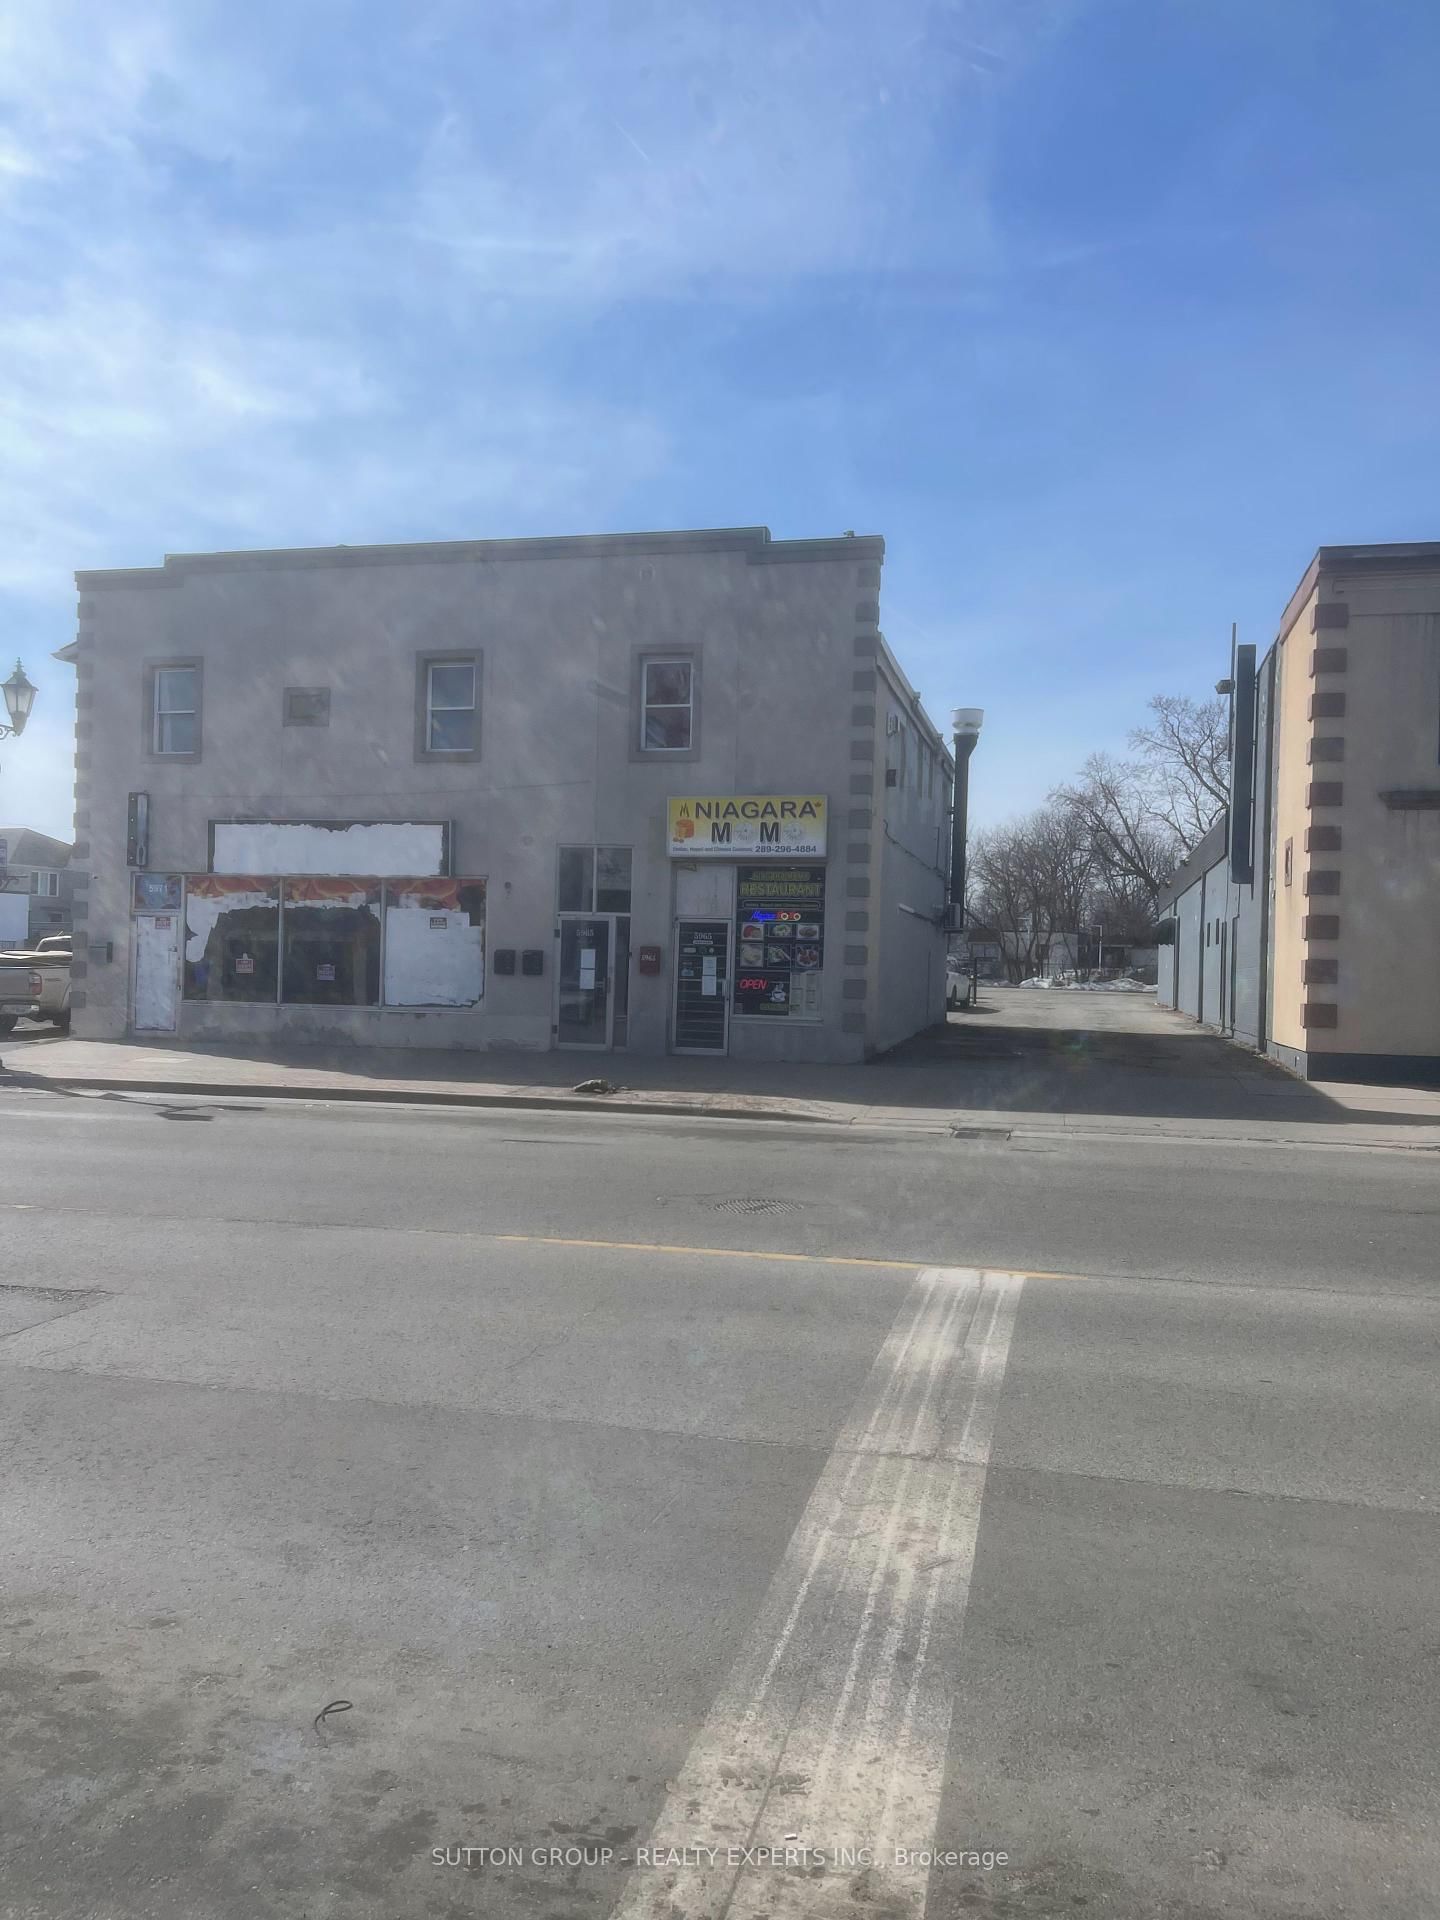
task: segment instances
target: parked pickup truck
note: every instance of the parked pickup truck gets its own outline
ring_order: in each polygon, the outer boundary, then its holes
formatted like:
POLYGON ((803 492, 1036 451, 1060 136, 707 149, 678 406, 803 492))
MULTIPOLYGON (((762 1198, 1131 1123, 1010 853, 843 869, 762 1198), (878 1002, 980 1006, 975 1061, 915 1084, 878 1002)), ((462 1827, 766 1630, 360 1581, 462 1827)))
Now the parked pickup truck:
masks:
POLYGON ((62 1031, 69 1030, 71 1015, 70 945, 56 935, 41 942, 37 950, 0 953, 0 1035, 10 1033, 22 1016, 52 1021, 62 1031))

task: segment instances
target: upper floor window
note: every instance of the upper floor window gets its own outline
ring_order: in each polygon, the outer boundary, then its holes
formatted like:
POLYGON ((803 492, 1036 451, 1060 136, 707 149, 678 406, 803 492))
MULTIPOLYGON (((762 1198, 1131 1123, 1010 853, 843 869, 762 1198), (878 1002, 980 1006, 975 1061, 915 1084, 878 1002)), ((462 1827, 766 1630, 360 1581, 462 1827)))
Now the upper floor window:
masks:
POLYGON ((447 657, 426 661, 424 679, 425 703, 423 740, 426 752, 434 754, 474 754, 478 744, 478 686, 477 663, 474 657, 447 657))
POLYGON ((60 878, 59 872, 55 870, 37 870, 31 873, 30 893, 44 897, 55 898, 59 896, 60 888, 59 884, 60 878))
POLYGON ((642 663, 640 746, 646 752, 688 752, 694 743, 695 669, 691 659, 648 657, 642 663))
POLYGON ((194 666, 156 667, 152 681, 152 751, 158 755, 195 756, 199 749, 200 669, 194 666))

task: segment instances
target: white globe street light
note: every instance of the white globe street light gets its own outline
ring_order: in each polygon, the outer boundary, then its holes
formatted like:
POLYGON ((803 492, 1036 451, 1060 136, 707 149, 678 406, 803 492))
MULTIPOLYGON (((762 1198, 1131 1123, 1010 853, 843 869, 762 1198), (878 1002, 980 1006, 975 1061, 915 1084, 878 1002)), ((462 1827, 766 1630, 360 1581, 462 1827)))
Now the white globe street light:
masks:
POLYGON ((950 889, 952 930, 963 929, 966 868, 969 762, 983 725, 985 710, 978 708, 955 708, 951 716, 955 763, 955 788, 952 812, 952 835, 950 889))

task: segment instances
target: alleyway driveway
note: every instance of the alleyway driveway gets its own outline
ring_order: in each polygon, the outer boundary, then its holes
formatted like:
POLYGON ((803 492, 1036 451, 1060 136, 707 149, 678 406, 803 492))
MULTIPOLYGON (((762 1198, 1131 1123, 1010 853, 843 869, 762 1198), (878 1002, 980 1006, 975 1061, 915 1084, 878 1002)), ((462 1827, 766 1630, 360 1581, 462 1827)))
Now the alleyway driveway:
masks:
POLYGON ((1320 1124, 1345 1113, 1329 1095, 1157 1004, 1145 993, 982 987, 976 1006, 951 1017, 943 1034, 928 1034, 896 1052, 895 1067, 908 1073, 929 1069, 944 1085, 946 1102, 981 1108, 1012 1112, 1226 1120, 1289 1119, 1320 1124))

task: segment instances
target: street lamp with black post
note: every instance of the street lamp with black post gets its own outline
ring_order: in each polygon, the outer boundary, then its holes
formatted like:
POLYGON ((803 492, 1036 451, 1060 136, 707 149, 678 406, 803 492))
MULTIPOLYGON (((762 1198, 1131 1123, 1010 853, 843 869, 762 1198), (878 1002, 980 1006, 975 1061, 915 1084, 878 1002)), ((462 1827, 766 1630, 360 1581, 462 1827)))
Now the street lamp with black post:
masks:
POLYGON ((10 724, 0 726, 0 738, 17 737, 23 732, 30 714, 37 688, 28 679, 18 658, 14 670, 7 680, 0 684, 10 724))
POLYGON ((984 710, 977 708, 957 708, 951 714, 954 748, 955 774, 950 875, 951 926, 953 931, 963 931, 966 869, 969 763, 983 724, 984 710))

